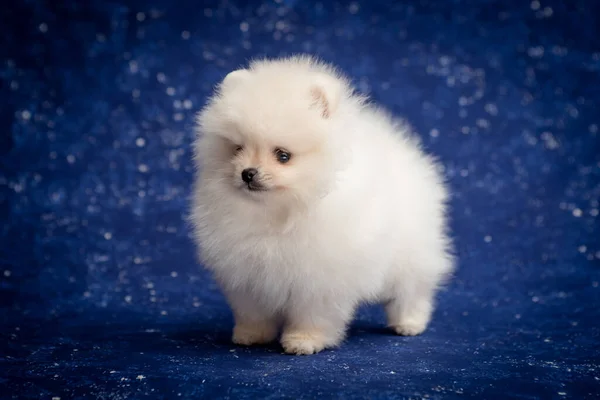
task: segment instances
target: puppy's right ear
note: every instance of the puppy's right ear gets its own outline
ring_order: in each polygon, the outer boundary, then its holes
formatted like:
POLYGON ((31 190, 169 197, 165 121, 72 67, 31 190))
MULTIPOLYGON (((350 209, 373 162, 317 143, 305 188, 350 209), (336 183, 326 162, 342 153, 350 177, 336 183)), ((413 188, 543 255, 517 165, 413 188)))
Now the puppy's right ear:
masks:
POLYGON ((249 76, 250 72, 245 69, 240 69, 231 72, 224 78, 221 84, 221 87, 226 88, 234 87, 240 82, 244 80, 249 76))
POLYGON ((318 110, 323 118, 328 119, 336 110, 339 104, 342 94, 343 89, 341 81, 331 76, 322 75, 317 77, 310 93, 312 98, 312 106, 318 110))

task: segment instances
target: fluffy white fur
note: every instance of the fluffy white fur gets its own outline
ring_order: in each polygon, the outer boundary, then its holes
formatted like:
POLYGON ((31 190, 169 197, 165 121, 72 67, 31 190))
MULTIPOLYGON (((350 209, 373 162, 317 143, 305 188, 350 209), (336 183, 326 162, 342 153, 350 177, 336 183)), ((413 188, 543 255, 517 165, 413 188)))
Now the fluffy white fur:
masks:
POLYGON ((447 191, 436 164, 432 158, 424 154, 407 127, 355 94, 348 81, 330 66, 305 56, 282 59, 253 61, 248 68, 229 73, 198 118, 198 135, 194 150, 198 169, 191 217, 202 263, 213 272, 228 300, 235 317, 233 341, 244 346, 275 341, 281 331, 281 343, 286 353, 311 354, 340 344, 357 305, 363 302, 385 303, 389 326, 399 335, 417 335, 425 330, 431 318, 436 289, 453 267, 445 218, 447 191), (252 190, 241 178, 242 170, 256 167, 258 190, 252 190), (277 149, 283 149, 291 155, 289 162, 282 164, 277 159, 277 149))

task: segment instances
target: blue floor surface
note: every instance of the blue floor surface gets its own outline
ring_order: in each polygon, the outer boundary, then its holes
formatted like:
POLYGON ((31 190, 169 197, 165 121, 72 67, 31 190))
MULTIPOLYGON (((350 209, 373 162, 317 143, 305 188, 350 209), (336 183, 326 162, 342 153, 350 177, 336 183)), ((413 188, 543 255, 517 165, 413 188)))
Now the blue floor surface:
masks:
POLYGON ((320 2, 281 0, 272 2, 208 1, 51 1, 23 0, 3 4, 0 21, 0 397, 19 399, 255 398, 438 399, 599 399, 600 395, 600 1, 392 1, 320 2), (407 120, 418 130, 428 150, 440 156, 452 189, 452 227, 460 262, 456 277, 441 295, 433 323, 427 333, 415 338, 396 337, 385 330, 383 311, 376 307, 362 308, 343 347, 308 357, 285 356, 278 347, 243 349, 229 343, 232 317, 212 279, 197 264, 184 217, 188 206, 192 174, 190 157, 194 118, 215 83, 250 57, 283 55, 309 51, 340 66, 364 93, 407 120))

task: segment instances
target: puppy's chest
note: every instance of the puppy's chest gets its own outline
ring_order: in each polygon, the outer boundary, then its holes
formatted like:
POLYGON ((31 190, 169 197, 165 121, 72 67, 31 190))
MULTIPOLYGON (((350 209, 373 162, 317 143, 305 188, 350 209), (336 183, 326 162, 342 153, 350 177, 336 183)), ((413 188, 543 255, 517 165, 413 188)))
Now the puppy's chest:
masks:
POLYGON ((306 247, 305 243, 299 243, 299 240, 290 235, 282 234, 277 235, 275 234, 251 234, 238 237, 232 244, 231 251, 236 252, 239 257, 245 258, 248 264, 254 264, 262 268, 268 267, 272 268, 282 264, 298 263, 299 251, 302 247, 306 247))
POLYGON ((285 230, 286 226, 265 224, 261 220, 248 221, 244 224, 221 221, 213 224, 213 235, 207 242, 215 245, 218 254, 214 254, 214 258, 220 258, 218 267, 227 269, 232 268, 239 274, 241 267, 245 273, 263 276, 270 273, 292 275, 296 278, 314 273, 313 268, 321 269, 320 273, 324 273, 322 267, 337 264, 346 261, 337 258, 346 258, 349 252, 356 251, 356 247, 351 245, 354 241, 349 239, 347 230, 336 228, 337 224, 325 223, 320 220, 315 220, 315 216, 307 216, 306 218, 293 221, 290 229, 285 230))

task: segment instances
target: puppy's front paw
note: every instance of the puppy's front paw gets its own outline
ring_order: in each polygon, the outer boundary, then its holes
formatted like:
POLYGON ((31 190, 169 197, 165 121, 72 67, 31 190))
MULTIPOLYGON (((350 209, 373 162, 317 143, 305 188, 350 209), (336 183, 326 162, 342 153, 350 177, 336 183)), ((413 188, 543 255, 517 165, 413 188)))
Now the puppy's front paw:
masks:
POLYGON ((248 346, 256 344, 266 344, 271 342, 277 338, 277 331, 276 327, 268 324, 236 324, 233 331, 233 335, 232 339, 233 343, 240 345, 248 346))
POLYGON ((316 354, 324 349, 326 344, 323 336, 315 332, 314 333, 308 332, 293 332, 289 333, 286 333, 282 336, 281 343, 285 352, 288 354, 305 355, 316 354))
POLYGON ((398 335, 407 336, 415 336, 420 334, 424 332, 427 326, 427 321, 408 320, 401 323, 397 325, 391 326, 398 335))

